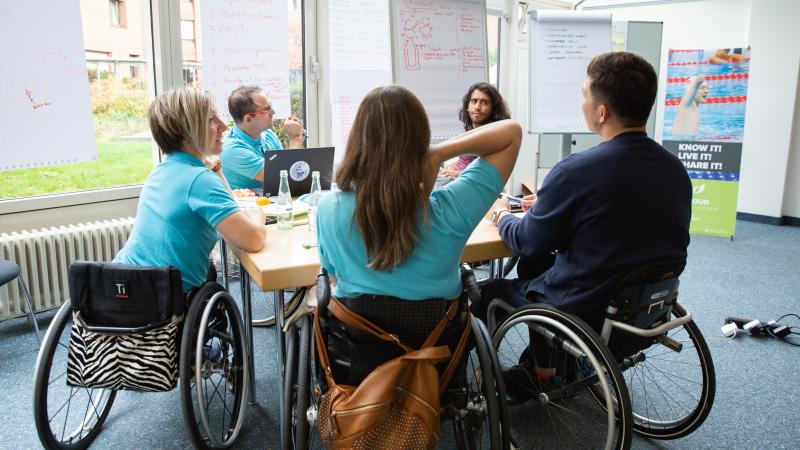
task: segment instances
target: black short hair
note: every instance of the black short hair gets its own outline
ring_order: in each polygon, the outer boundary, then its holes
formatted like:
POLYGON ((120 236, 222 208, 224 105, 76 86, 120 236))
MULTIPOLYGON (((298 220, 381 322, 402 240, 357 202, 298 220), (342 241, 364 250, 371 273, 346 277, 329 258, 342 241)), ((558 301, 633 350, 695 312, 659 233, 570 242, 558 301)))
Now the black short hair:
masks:
POLYGON ((465 131, 472 129, 472 122, 468 110, 469 102, 474 91, 478 90, 487 95, 491 100, 491 104, 492 108, 490 116, 485 123, 490 123, 510 118, 510 113, 506 104, 503 98, 495 86, 491 84, 483 82, 479 82, 472 85, 462 99, 462 106, 458 113, 459 118, 464 126, 465 131))
POLYGON ((256 105, 250 96, 254 93, 263 91, 260 87, 253 85, 249 85, 247 86, 241 86, 235 89, 230 95, 228 99, 228 105, 229 113, 237 124, 241 122, 246 114, 254 112, 256 108, 256 105))
POLYGON ((591 93, 596 102, 602 103, 609 107, 617 117, 621 125, 625 127, 636 127, 645 125, 656 97, 657 87, 657 76, 653 66, 643 58, 635 54, 627 52, 610 52, 593 57, 587 68, 587 76, 591 80, 590 87, 591 93))

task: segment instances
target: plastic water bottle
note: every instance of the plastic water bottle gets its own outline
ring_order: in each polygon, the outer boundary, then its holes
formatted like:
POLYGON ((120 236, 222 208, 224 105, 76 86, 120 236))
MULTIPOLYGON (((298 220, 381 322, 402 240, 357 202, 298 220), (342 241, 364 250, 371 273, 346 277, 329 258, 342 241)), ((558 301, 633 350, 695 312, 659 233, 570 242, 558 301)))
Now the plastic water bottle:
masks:
POLYGON ((293 210, 292 199, 288 179, 288 174, 287 170, 280 170, 280 180, 277 206, 278 214, 278 228, 282 230, 290 230, 293 226, 293 210))
POLYGON ((309 228, 316 238, 316 214, 322 192, 321 193, 320 175, 319 171, 313 171, 309 199, 309 207, 308 218, 309 228))

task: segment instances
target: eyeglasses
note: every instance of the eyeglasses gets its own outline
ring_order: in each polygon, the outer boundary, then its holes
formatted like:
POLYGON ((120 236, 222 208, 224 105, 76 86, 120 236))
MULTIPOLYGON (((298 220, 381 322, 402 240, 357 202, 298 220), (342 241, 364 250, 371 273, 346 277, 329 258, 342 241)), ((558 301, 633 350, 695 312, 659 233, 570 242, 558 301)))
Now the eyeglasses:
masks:
POLYGON ((256 115, 269 114, 273 114, 275 111, 272 106, 273 105, 270 105, 265 108, 261 110, 259 110, 252 112, 246 114, 248 115, 256 115))

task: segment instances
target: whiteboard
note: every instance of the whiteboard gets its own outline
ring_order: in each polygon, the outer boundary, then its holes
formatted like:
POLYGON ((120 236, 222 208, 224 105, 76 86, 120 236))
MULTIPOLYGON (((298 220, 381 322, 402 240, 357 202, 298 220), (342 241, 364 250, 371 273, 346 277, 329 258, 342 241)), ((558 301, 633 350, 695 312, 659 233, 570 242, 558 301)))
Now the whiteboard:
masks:
POLYGON ((200 5, 201 15, 203 66, 203 87, 212 93, 218 116, 225 122, 232 120, 227 107, 227 99, 232 91, 242 85, 256 85, 262 88, 272 104, 278 118, 291 114, 290 103, 288 38, 288 3, 284 0, 204 0, 200 5))
POLYGON ((376 87, 392 84, 391 53, 389 15, 389 0, 362 1, 344 0, 329 0, 329 49, 331 72, 330 96, 331 108, 332 144, 335 148, 334 164, 338 164, 343 157, 349 134, 358 106, 369 91, 376 87))
POLYGON ((589 133, 582 114, 581 107, 583 100, 581 91, 586 75, 586 69, 589 61, 593 56, 611 51, 611 13, 576 11, 535 10, 530 12, 531 31, 529 35, 529 47, 531 54, 529 58, 531 80, 529 110, 529 131, 540 133, 589 133))
POLYGON ((488 80, 486 21, 485 1, 481 0, 391 0, 393 68, 395 82, 411 90, 420 100, 428 113, 433 140, 442 140, 464 133, 464 127, 457 117, 461 101, 471 84, 488 80))
POLYGON ((13 170, 95 160, 97 155, 93 126, 79 5, 76 1, 27 0, 16 2, 3 2, 0 6, 0 109, 0 134, 2 138, 0 171, 13 170), (30 24, 37 24, 33 30, 30 24))

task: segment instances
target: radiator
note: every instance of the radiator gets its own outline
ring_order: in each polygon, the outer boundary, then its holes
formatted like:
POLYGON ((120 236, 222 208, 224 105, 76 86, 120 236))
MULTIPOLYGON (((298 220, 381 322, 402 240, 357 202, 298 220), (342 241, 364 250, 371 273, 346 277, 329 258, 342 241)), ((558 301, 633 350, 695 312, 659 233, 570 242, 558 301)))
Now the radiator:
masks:
MULTIPOLYGON (((69 297, 67 271, 71 263, 77 260, 102 261, 110 261, 124 245, 133 227, 134 219, 128 218, 109 220, 20 232, 0 234, 0 258, 15 261, 22 269, 21 275, 27 285, 35 311, 47 310, 58 307, 69 297)), ((0 320, 26 315, 27 308, 22 292, 17 281, 13 281, 0 288, 0 320)))

